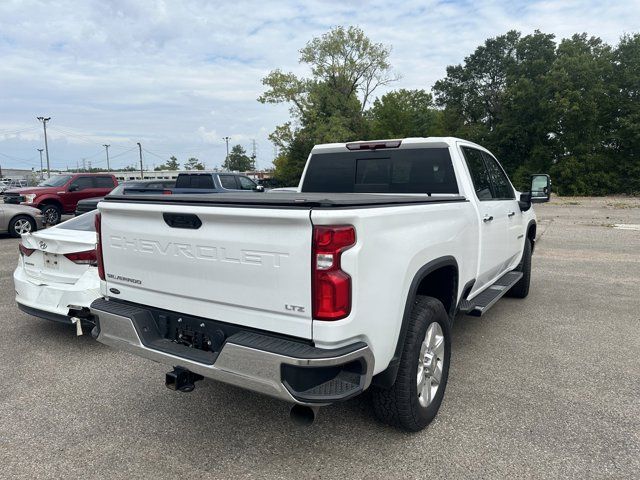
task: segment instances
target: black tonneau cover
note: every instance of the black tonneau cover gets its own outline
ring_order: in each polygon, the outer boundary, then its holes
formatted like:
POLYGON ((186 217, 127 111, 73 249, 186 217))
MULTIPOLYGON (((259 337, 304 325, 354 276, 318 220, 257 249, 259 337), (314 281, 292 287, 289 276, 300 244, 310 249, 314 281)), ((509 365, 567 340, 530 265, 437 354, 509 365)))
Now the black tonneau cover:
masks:
POLYGON ((343 193, 298 193, 294 192, 266 193, 248 192, 246 193, 232 193, 156 195, 133 196, 109 195, 104 200, 108 202, 127 203, 145 203, 181 205, 245 207, 268 208, 358 208, 437 203, 462 202, 466 201, 466 197, 453 195, 447 196, 411 195, 395 194, 343 193))

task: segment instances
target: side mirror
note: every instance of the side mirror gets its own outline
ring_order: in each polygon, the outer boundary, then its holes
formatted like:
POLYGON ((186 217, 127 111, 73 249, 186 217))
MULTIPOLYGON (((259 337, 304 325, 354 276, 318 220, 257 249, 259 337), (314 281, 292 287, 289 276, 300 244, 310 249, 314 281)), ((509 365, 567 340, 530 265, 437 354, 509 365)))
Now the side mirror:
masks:
POLYGON ((255 191, 260 192, 264 192, 265 190, 265 189, 263 185, 257 185, 254 189, 255 191))
POLYGON ((68 189, 69 192, 74 192, 79 190, 79 186, 77 185, 70 185, 68 189))
POLYGON ((534 174, 531 178, 530 199, 531 203, 544 203, 550 201, 551 191, 551 181, 549 175, 545 174, 534 174))

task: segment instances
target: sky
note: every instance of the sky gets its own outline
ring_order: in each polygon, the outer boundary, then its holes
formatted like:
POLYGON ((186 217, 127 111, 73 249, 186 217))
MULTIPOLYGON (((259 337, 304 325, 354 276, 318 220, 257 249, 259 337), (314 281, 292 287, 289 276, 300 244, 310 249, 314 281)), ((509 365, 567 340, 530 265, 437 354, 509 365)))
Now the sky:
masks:
POLYGON ((527 35, 536 29, 555 34, 558 40, 584 31, 615 45, 622 34, 640 31, 640 0, 612 1, 543 0, 475 1, 460 0, 390 1, 258 1, 98 0, 68 1, 2 0, 0 4, 0 168, 40 168, 38 148, 44 148, 42 127, 36 116, 52 117, 48 125, 49 154, 52 169, 72 168, 84 161, 95 167, 106 167, 104 144, 109 144, 112 168, 138 164, 137 142, 142 143, 145 168, 161 164, 172 154, 182 161, 195 155, 209 168, 221 166, 227 149, 223 137, 230 136, 230 146, 240 144, 250 153, 255 139, 258 168, 270 168, 275 152, 267 137, 275 126, 289 120, 287 105, 263 105, 255 100, 265 90, 260 80, 275 67, 305 76, 309 69, 298 63, 299 51, 309 40, 338 25, 359 25, 373 41, 392 46, 391 63, 401 79, 389 88, 428 89, 445 74, 446 65, 458 64, 486 39, 516 29, 527 35))

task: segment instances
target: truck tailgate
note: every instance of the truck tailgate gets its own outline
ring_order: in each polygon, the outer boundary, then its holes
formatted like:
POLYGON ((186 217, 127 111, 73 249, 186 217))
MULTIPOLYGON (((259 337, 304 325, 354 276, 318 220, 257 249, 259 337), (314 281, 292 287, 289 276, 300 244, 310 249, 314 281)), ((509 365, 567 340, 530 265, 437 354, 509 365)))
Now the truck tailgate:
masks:
POLYGON ((101 235, 106 278, 106 294, 122 300, 187 314, 303 338, 311 338, 311 248, 312 228, 309 208, 292 209, 250 208, 214 206, 175 205, 159 203, 132 203, 101 202, 101 235))

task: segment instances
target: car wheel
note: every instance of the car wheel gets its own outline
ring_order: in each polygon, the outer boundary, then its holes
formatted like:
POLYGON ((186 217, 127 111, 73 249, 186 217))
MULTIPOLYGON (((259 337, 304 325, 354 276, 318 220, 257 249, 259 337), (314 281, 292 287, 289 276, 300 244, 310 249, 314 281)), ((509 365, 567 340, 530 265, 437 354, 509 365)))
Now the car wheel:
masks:
POLYGON ((374 411, 380 420, 408 431, 419 431, 428 425, 436 416, 443 399, 448 377, 451 349, 450 321, 442 303, 435 298, 420 296, 416 299, 410 318, 399 368, 395 382, 390 388, 372 387, 374 411))
POLYGON ((48 204, 41 207, 44 222, 48 225, 55 225, 59 223, 61 218, 61 212, 60 208, 56 205, 52 204, 48 204))
POLYGON ((524 247, 523 256, 521 261, 514 271, 518 272, 522 272, 523 276, 507 293, 506 295, 510 297, 521 298, 525 298, 528 296, 530 283, 531 269, 531 260, 532 256, 531 241, 526 238, 524 247))
POLYGON ((30 233, 36 230, 36 225, 35 221, 31 218, 25 215, 17 216, 10 221, 8 230, 10 235, 15 238, 19 238, 24 234, 30 233))

